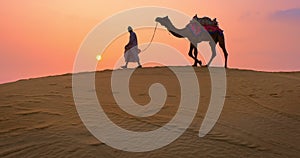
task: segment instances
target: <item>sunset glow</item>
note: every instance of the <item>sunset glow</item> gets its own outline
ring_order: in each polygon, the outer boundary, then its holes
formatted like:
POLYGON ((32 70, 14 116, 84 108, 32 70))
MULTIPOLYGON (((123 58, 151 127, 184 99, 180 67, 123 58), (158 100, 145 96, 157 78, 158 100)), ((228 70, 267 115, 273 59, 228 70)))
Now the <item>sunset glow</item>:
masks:
MULTIPOLYGON (((0 17, 2 22, 0 26, 0 48, 1 56, 0 61, 1 65, 0 69, 2 74, 0 78, 0 83, 4 83, 26 78, 54 75, 72 72, 73 63, 81 43, 87 35, 95 26, 111 16, 121 11, 137 7, 150 6, 166 7, 178 10, 192 17, 196 14, 201 17, 207 16, 218 19, 220 26, 224 31, 227 48, 229 55, 229 68, 250 69, 264 71, 299 71, 300 67, 299 56, 300 58, 299 47, 300 5, 299 0, 288 0, 284 1, 274 0, 259 1, 259 0, 248 1, 234 0, 223 1, 217 0, 191 0, 187 2, 180 0, 155 0, 143 1, 139 0, 121 1, 112 0, 108 1, 91 0, 87 2, 67 0, 63 1, 55 0, 46 0, 42 1, 34 0, 24 1, 12 0, 12 1, 0 1, 0 17)), ((124 33, 110 44, 106 49, 102 56, 96 57, 99 62, 97 70, 111 69, 115 61, 123 56, 124 46, 128 41, 128 34, 124 33)), ((160 29, 155 36, 156 41, 173 46, 186 56, 189 48, 189 42, 183 39, 179 39, 169 35, 166 30, 160 29)), ((137 34, 139 39, 139 43, 148 43, 153 33, 153 28, 145 29, 137 30, 137 34)), ((133 17, 143 15, 132 15, 133 17)), ((223 55, 221 52, 217 55, 223 55)), ((154 20, 152 25, 155 26, 154 20)))

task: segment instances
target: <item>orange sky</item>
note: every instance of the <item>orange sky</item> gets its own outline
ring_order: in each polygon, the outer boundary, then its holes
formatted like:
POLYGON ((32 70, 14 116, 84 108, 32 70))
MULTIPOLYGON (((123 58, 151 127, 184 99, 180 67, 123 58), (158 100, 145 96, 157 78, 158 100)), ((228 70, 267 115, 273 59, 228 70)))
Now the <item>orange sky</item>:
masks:
MULTIPOLYGON (((81 43, 89 31, 96 25, 105 19, 116 13, 126 9, 145 6, 158 6, 176 9, 183 12, 192 17, 196 13, 200 16, 204 16, 217 17, 221 27, 225 32, 226 43, 229 54, 229 67, 235 68, 250 69, 268 71, 291 71, 300 70, 300 63, 298 60, 300 56, 299 48, 300 22, 300 4, 299 0, 267 0, 263 1, 257 0, 248 1, 238 0, 229 0, 225 1, 215 0, 189 0, 187 4, 180 0, 111 0, 107 1, 89 0, 88 2, 76 0, 29 0, 27 1, 15 0, 9 1, 0 1, 0 17, 1 21, 0 30, 1 75, 0 79, 0 83, 14 81, 19 79, 59 74, 72 72, 74 59, 81 43)), ((164 37, 166 42, 173 44, 183 54, 187 54, 189 44, 186 40, 178 39, 169 35, 165 30, 159 30, 157 37, 164 37)), ((125 34, 117 40, 107 50, 112 49, 116 51, 123 49, 128 35, 125 34)), ((145 42, 151 35, 152 30, 146 30, 137 31, 138 37, 145 42)), ((97 67, 109 68, 109 62, 115 60, 108 57, 97 67)), ((122 52, 117 52, 116 54, 122 55, 122 52)), ((110 56, 108 52, 104 56, 110 56)))

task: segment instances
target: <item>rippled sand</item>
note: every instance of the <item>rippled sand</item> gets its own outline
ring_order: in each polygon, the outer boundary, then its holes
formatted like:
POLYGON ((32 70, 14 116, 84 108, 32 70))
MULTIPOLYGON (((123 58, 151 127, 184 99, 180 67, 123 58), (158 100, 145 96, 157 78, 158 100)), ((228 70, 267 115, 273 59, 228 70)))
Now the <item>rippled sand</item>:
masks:
MULTIPOLYGON (((96 139, 85 127, 79 117, 74 104, 72 92, 72 78, 70 74, 65 75, 26 80, 0 85, 0 157, 139 157, 151 157, 155 158, 162 157, 270 157, 300 157, 300 73, 270 73, 227 69, 227 91, 225 103, 222 113, 217 123, 210 133, 203 138, 198 137, 199 128, 206 113, 211 91, 210 76, 207 68, 195 68, 201 89, 200 101, 197 114, 191 125, 184 134, 168 146, 150 152, 140 153, 127 152, 114 149, 96 139)), ((124 112, 117 106, 110 90, 110 81, 111 71, 96 72, 96 89, 99 101, 109 118, 120 127, 135 131, 151 131, 161 127, 171 120, 177 111, 180 100, 180 87, 174 74, 168 68, 144 68, 135 71, 130 81, 130 89, 132 97, 138 103, 145 106, 150 100, 148 93, 149 86, 154 83, 159 82, 164 85, 168 93, 166 103, 162 110, 155 115, 147 118, 135 117, 124 112)))

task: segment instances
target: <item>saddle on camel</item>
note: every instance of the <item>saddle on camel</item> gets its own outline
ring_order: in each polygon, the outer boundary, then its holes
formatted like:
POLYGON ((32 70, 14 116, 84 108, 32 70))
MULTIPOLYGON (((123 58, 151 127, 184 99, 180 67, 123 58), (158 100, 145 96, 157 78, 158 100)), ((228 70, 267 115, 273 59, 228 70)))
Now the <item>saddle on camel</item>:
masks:
POLYGON ((204 17, 200 18, 196 14, 187 26, 193 33, 193 34, 197 36, 201 34, 204 30, 205 29, 209 34, 213 34, 217 33, 221 35, 223 35, 223 30, 219 28, 218 23, 215 17, 212 21, 212 19, 208 17, 204 17))

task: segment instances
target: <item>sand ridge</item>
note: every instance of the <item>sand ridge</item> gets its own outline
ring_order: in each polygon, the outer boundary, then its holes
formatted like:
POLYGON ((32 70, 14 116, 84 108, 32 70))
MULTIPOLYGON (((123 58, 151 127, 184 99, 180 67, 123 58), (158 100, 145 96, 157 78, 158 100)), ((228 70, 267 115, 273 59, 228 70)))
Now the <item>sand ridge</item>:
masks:
MULTIPOLYGON (((135 153, 122 151, 114 149, 96 139, 85 127, 79 117, 74 104, 72 93, 72 78, 71 74, 18 81, 0 85, 0 157, 277 157, 298 157, 300 153, 300 107, 300 72, 284 73, 272 73, 227 69, 227 91, 225 103, 222 113, 217 123, 211 132, 203 138, 198 138, 198 132, 210 99, 210 90, 211 86, 208 68, 195 68, 201 90, 198 112, 191 125, 181 137, 166 147, 145 153, 135 153)), ((162 110, 155 115, 148 118, 133 117, 120 109, 113 99, 110 84, 111 71, 96 72, 96 90, 99 100, 109 118, 121 127, 136 131, 148 131, 157 129, 167 123, 176 113, 180 99, 180 88, 174 74, 168 68, 162 67, 160 68, 145 68, 136 70, 130 81, 130 91, 132 96, 137 103, 144 105, 149 102, 148 89, 152 83, 160 82, 166 87, 168 94, 166 103, 162 110)))

